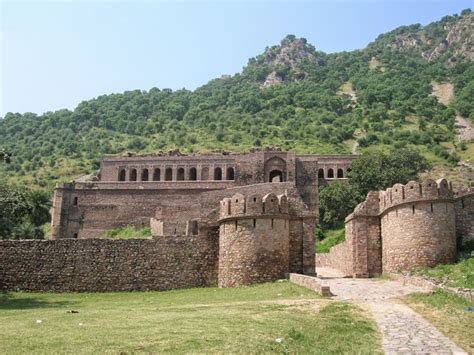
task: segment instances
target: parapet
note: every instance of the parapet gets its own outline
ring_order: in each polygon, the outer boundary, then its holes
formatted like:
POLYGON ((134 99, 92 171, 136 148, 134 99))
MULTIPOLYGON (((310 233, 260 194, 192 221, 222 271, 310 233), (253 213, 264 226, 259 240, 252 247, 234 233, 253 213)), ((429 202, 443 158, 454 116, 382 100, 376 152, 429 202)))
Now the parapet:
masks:
POLYGON ((250 194, 246 196, 240 193, 236 193, 230 198, 224 198, 220 203, 220 221, 228 219, 264 216, 287 216, 289 212, 288 207, 288 199, 286 194, 277 195, 273 193, 269 193, 263 196, 260 194, 250 194))
POLYGON ((346 218, 346 222, 355 216, 375 216, 379 215, 388 209, 401 204, 426 201, 441 200, 451 200, 454 196, 452 186, 453 185, 443 178, 436 181, 429 179, 422 182, 410 181, 406 184, 396 184, 384 191, 370 191, 367 195, 366 199, 355 208, 352 214, 346 218))

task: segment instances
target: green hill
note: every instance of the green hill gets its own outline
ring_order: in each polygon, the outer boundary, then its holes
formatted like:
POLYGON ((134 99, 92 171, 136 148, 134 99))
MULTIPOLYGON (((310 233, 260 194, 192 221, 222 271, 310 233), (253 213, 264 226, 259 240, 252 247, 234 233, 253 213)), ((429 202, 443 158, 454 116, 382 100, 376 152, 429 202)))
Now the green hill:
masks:
POLYGON ((0 121, 0 150, 8 154, 10 162, 0 164, 0 179, 50 188, 58 181, 70 179, 98 168, 100 157, 105 154, 146 153, 179 149, 183 152, 196 152, 226 150, 239 151, 262 146, 275 146, 303 153, 350 153, 357 146, 358 151, 374 146, 415 147, 432 162, 437 171, 454 171, 460 184, 467 184, 472 177, 468 161, 464 167, 453 169, 460 159, 473 161, 474 143, 468 140, 461 144, 456 135, 456 114, 474 120, 474 30, 474 13, 465 9, 461 15, 449 16, 423 27, 419 25, 405 26, 380 36, 363 50, 329 54, 318 51, 304 39, 289 35, 278 45, 266 48, 264 53, 251 59, 241 73, 216 79, 193 91, 162 89, 138 90, 102 96, 80 103, 73 111, 61 110, 38 115, 31 113, 8 113, 0 121))

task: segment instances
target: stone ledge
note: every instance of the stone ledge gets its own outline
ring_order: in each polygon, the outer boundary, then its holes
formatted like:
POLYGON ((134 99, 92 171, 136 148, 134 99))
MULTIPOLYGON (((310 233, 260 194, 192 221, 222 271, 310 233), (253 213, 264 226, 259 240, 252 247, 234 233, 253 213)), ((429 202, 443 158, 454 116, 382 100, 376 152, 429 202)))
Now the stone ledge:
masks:
POLYGON ((289 281, 293 283, 313 290, 323 296, 332 296, 329 286, 322 280, 316 277, 300 274, 294 273, 290 273, 289 277, 289 281))

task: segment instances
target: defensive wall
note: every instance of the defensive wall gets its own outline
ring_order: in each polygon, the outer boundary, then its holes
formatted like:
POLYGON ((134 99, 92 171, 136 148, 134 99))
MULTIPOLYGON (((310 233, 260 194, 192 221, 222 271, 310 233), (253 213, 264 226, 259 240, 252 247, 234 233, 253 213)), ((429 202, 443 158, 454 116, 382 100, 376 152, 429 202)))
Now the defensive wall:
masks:
POLYGON ((430 267, 442 263, 449 263, 454 261, 456 249, 465 244, 472 243, 474 230, 474 190, 466 191, 454 196, 452 187, 444 178, 436 181, 428 180, 421 183, 411 181, 405 185, 397 184, 385 191, 369 192, 365 201, 358 205, 352 214, 347 217, 345 223, 345 241, 334 247, 326 254, 317 254, 316 265, 336 268, 344 272, 347 276, 362 277, 376 276, 382 273, 395 273, 418 267, 430 267))
POLYGON ((150 219, 153 239, 116 240, 92 238, 80 239, 69 238, 47 241, 0 241, 0 290, 50 291, 107 291, 152 290, 212 286, 228 287, 275 280, 288 277, 290 272, 314 274, 314 241, 313 232, 317 217, 303 201, 293 183, 247 185, 243 190, 248 194, 237 192, 230 197, 223 198, 218 209, 203 208, 202 218, 192 219, 183 224, 155 218, 150 219))
POLYGON ((0 240, 0 290, 9 290, 61 292, 78 291, 122 291, 155 290, 211 286, 217 286, 218 240, 216 236, 207 235, 203 236, 169 236, 149 240, 137 239, 131 240, 77 239, 68 239, 47 241, 28 240, 16 241, 0 240))

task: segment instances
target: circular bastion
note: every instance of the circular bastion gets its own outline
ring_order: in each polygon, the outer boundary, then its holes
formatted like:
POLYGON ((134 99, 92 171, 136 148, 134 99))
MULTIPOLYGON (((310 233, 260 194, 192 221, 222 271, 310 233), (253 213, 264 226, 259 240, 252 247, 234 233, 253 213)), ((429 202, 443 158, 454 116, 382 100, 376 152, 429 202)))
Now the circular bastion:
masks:
POLYGON ((255 283, 272 281, 286 277, 289 271, 289 227, 288 200, 286 195, 277 195, 270 193, 264 196, 257 194, 243 195, 238 193, 231 197, 222 200, 220 205, 219 234, 219 257, 218 280, 219 287, 230 287, 255 283))
POLYGON ((384 273, 393 273, 418 267, 430 267, 442 263, 449 263, 454 261, 456 250, 455 214, 452 187, 445 179, 441 179, 436 182, 432 180, 428 180, 421 183, 411 181, 405 185, 397 184, 379 194, 379 200, 382 241, 382 264, 384 273))

